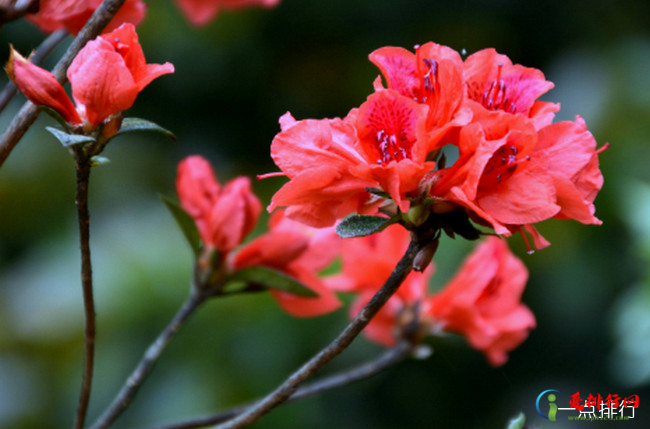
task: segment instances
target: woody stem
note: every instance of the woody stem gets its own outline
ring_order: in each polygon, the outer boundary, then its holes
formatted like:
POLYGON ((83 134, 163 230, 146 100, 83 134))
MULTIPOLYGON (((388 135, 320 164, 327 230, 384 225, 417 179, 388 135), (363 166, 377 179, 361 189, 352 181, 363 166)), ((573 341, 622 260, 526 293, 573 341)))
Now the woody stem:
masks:
POLYGON ((423 234, 413 233, 411 241, 407 250, 386 282, 359 313, 332 342, 296 371, 279 386, 260 401, 235 418, 217 427, 217 429, 237 429, 251 424, 291 397, 300 385, 346 349, 361 332, 389 299, 397 290, 412 269, 414 259, 418 252, 433 239, 433 231, 423 231, 423 234))
MULTIPOLYGON (((402 341, 392 348, 387 350, 377 358, 358 366, 329 376, 298 389, 285 401, 286 403, 313 396, 332 389, 359 381, 370 377, 404 360, 413 350, 413 344, 407 341, 402 341)), ((189 420, 156 427, 155 429, 190 429, 203 427, 227 421, 243 413, 256 403, 253 403, 226 411, 189 420)))
POLYGON ((84 360, 81 389, 74 427, 78 429, 83 429, 90 397, 94 362, 95 336, 96 331, 95 324, 95 314, 92 278, 92 268, 89 243, 90 237, 89 227, 90 223, 88 204, 88 188, 91 165, 87 157, 83 156, 76 159, 76 165, 77 185, 75 203, 76 201, 80 236, 81 264, 81 278, 85 317, 84 346, 84 360))
POLYGON ((180 330, 183 325, 189 318, 209 296, 208 294, 199 292, 193 290, 191 294, 183 304, 166 327, 158 336, 145 352, 141 360, 126 381, 121 389, 115 397, 110 405, 91 427, 91 429, 102 429, 107 427, 119 417, 122 413, 130 404, 140 387, 152 370, 158 359, 175 334, 180 330))

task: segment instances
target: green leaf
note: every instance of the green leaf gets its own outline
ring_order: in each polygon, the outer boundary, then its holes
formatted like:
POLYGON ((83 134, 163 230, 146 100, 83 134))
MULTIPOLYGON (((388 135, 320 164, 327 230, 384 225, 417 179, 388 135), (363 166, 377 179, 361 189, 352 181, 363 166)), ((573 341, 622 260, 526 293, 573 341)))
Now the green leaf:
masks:
POLYGON ((518 415, 510 419, 506 428, 507 429, 523 429, 526 421, 525 416, 523 412, 520 412, 518 415))
POLYGON ((193 218, 174 201, 171 198, 161 194, 160 197, 167 207, 173 216, 188 242, 196 257, 198 257, 201 249, 201 244, 198 230, 193 218))
POLYGON ((113 138, 124 134, 141 131, 151 131, 163 134, 176 142, 176 136, 170 131, 164 128, 153 122, 144 119, 136 118, 124 118, 121 124, 120 129, 111 137, 113 138))
POLYGON ((366 236, 380 231, 395 222, 392 218, 364 215, 351 215, 346 218, 336 227, 336 231, 341 238, 346 238, 366 236))
POLYGON ((53 127, 47 126, 46 129, 48 131, 57 138, 64 147, 68 147, 80 144, 95 142, 95 138, 89 136, 76 134, 70 134, 68 133, 53 127))
POLYGON ((381 189, 372 187, 367 187, 365 188, 366 192, 367 192, 372 194, 383 198, 389 199, 391 198, 390 194, 389 194, 381 189))
POLYGON ((295 279, 282 272, 263 266, 255 266, 235 271, 227 280, 226 289, 233 289, 227 284, 234 282, 238 284, 245 284, 250 287, 262 287, 274 289, 305 297, 316 297, 319 295, 314 292, 295 279))
POLYGON ((51 117, 57 121, 64 129, 68 129, 70 128, 69 124, 67 124, 61 115, 57 111, 52 108, 48 106, 42 105, 40 105, 39 108, 46 113, 51 117))

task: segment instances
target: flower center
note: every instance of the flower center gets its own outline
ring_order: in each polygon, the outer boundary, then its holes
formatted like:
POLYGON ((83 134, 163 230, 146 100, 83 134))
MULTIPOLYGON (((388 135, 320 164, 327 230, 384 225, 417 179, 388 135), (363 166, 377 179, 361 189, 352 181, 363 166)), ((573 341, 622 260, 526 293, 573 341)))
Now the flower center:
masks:
MULTIPOLYGON (((512 175, 516 169, 518 164, 521 160, 517 159, 518 150, 516 146, 510 145, 503 145, 494 153, 486 165, 480 180, 479 187, 492 186, 500 183, 512 175)), ((529 155, 523 159, 526 160, 530 160, 529 155)))
POLYGON ((497 76, 483 92, 477 87, 476 83, 469 85, 468 92, 469 98, 479 103, 489 110, 501 110, 510 113, 517 113, 517 106, 512 97, 512 92, 508 90, 508 85, 502 75, 503 64, 498 64, 497 76))
POLYGON ((357 127, 361 144, 370 159, 380 165, 384 165, 393 161, 397 162, 411 157, 411 149, 416 139, 415 132, 417 117, 415 109, 418 105, 409 98, 402 96, 391 90, 383 90, 368 97, 368 101, 361 106, 357 119, 357 127))

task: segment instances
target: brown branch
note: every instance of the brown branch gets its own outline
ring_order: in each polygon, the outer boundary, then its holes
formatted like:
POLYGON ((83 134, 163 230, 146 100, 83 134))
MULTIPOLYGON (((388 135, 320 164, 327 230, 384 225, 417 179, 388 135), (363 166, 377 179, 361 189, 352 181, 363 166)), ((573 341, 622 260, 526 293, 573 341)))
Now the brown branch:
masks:
MULTIPOLYGON (((87 42, 99 35, 126 0, 104 0, 101 5, 97 8, 91 17, 68 48, 66 52, 56 65, 52 71, 58 81, 63 84, 66 79, 66 72, 74 58, 87 42)), ((0 167, 2 165, 18 142, 37 118, 39 111, 37 107, 32 103, 28 101, 22 107, 0 138, 0 167)))
POLYGON ((90 235, 89 228, 90 222, 88 206, 88 192, 89 178, 91 166, 89 160, 85 157, 76 157, 76 171, 77 181, 76 200, 80 237, 81 263, 81 278, 85 316, 84 347, 84 359, 81 388, 74 428, 83 429, 91 391, 94 362, 94 350, 96 329, 95 324, 95 315, 92 278, 92 267, 90 253, 90 235))
POLYGON ((175 334, 180 330, 183 325, 201 304, 207 299, 208 295, 193 290, 190 296, 181 307, 167 326, 159 335, 146 351, 142 358, 110 405, 92 426, 92 429, 102 429, 107 427, 120 416, 123 411, 128 407, 142 384, 153 368, 158 359, 175 334))
MULTIPOLYGON (((30 57, 30 61, 34 64, 39 65, 51 52, 58 44, 66 38, 68 34, 66 30, 58 30, 48 36, 34 52, 30 57)), ((5 86, 0 94, 0 112, 2 112, 6 106, 16 93, 17 89, 13 82, 9 81, 5 86)))
POLYGON ((295 372, 277 388, 257 403, 233 419, 217 427, 219 429, 237 429, 251 424, 285 401, 297 390, 300 385, 347 348, 395 292, 412 269, 413 262, 417 253, 433 239, 435 231, 427 230, 422 227, 420 233, 413 233, 409 247, 386 282, 352 321, 331 343, 295 372))
MULTIPOLYGON (((413 345, 406 341, 402 341, 396 346, 386 351, 377 358, 361 365, 327 377, 296 390, 284 403, 288 403, 319 394, 328 390, 347 385, 370 377, 402 361, 409 356, 413 349, 413 345)), ((219 413, 184 421, 156 427, 153 429, 189 429, 205 427, 227 421, 248 410, 256 403, 253 403, 219 413)))

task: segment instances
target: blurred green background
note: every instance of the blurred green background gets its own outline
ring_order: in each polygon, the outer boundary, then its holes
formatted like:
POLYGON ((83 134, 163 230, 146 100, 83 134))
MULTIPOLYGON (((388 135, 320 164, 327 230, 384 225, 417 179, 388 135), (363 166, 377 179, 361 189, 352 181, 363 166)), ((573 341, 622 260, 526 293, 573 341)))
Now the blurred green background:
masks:
MULTIPOLYGON (((177 73, 157 79, 140 96, 127 115, 148 118, 172 130, 178 137, 177 144, 147 133, 118 139, 104 152, 113 162, 94 170, 91 179, 91 229, 98 326, 96 370, 89 417, 92 422, 109 403, 146 348, 178 308, 188 292, 192 254, 157 194, 174 195, 175 165, 186 155, 199 153, 211 160, 222 182, 242 173, 251 176, 276 170, 269 157, 269 144, 279 129, 276 119, 289 109, 297 119, 342 116, 365 100, 379 71, 366 59, 371 51, 386 44, 407 47, 432 40, 469 53, 491 46, 518 63, 541 69, 556 86, 544 99, 561 102, 560 120, 583 116, 599 144, 613 144, 600 158, 606 184, 595 202, 602 227, 587 226, 571 221, 548 221, 538 227, 553 246, 528 256, 519 236, 508 240, 532 272, 524 300, 537 315, 538 327, 503 367, 494 369, 459 337, 434 342, 435 353, 427 360, 406 362, 371 379, 278 409, 257 423, 254 428, 500 428, 519 411, 525 412, 532 427, 642 428, 650 425, 650 146, 650 5, 649 1, 466 1, 450 2, 373 0, 283 1, 277 9, 226 12, 206 28, 191 28, 170 0, 149 2, 149 14, 138 30, 148 62, 173 62, 177 73), (566 424, 544 420, 535 410, 535 398, 546 389, 560 390, 559 407, 567 407, 570 394, 639 395, 640 403, 634 421, 566 424)), ((0 169, 0 428, 70 427, 76 405, 81 372, 83 319, 74 200, 74 172, 71 158, 43 128, 54 122, 43 114, 0 169)), ((332 338, 348 322, 345 309, 317 319, 295 319, 283 313, 268 295, 255 295, 209 302, 180 332, 133 403, 114 427, 148 427, 225 409, 265 394, 332 338)), ((45 37, 27 22, 15 22, 0 28, 0 48, 4 62, 11 42, 25 55, 45 37)), ((447 240, 439 248, 434 286, 441 286, 472 246, 447 240)), ((376 357, 383 349, 361 338, 323 373, 376 357)), ((278 178, 254 183, 265 205, 284 181, 278 178)), ((0 129, 4 129, 25 98, 19 94, 0 118, 0 129)), ((63 45, 46 62, 51 67, 65 49, 63 45)))

